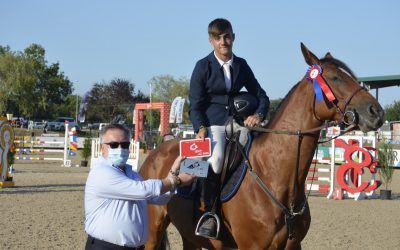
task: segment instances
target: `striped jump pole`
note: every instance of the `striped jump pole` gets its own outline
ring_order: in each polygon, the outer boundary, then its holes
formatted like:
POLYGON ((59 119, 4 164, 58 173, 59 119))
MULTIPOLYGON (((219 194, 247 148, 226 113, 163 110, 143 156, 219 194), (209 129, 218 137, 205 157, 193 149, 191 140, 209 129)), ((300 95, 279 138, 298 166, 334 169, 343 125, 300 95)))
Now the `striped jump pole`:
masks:
POLYGON ((33 149, 23 148, 19 148, 15 150, 17 151, 15 152, 20 153, 36 153, 40 154, 49 153, 63 153, 64 151, 65 150, 57 149, 33 149))
POLYGON ((47 144, 45 143, 52 144, 64 144, 64 142, 60 141, 47 141, 33 140, 27 141, 29 140, 14 140, 14 143, 20 144, 24 143, 29 144, 47 144))
POLYGON ((330 152, 330 157, 319 157, 317 151, 314 157, 312 163, 312 165, 309 170, 309 174, 306 179, 305 189, 311 191, 316 191, 320 193, 328 193, 326 197, 329 199, 333 199, 335 176, 335 157, 333 148, 334 146, 334 141, 332 140, 331 144, 332 144, 330 152))
POLYGON ((69 124, 67 123, 65 123, 65 129, 64 144, 64 148, 63 165, 61 165, 65 167, 69 167, 71 166, 71 162, 72 161, 68 160, 68 154, 67 150, 68 146, 68 130, 69 124))
POLYGON ((71 160, 68 159, 68 138, 69 140, 68 133, 68 125, 66 122, 65 126, 65 130, 64 141, 55 141, 33 140, 27 141, 29 140, 14 140, 14 143, 21 144, 30 144, 30 148, 20 148, 16 149, 16 153, 34 153, 38 154, 53 153, 63 153, 63 158, 57 157, 49 157, 41 156, 37 157, 25 156, 15 156, 14 159, 21 161, 62 161, 62 166, 67 167, 71 167, 71 160), (63 149, 37 149, 33 148, 33 145, 42 145, 47 144, 59 145, 63 147, 63 149))
POLYGON ((16 155, 15 160, 32 161, 62 161, 65 159, 61 158, 56 158, 42 157, 38 157, 22 156, 17 156, 16 155))

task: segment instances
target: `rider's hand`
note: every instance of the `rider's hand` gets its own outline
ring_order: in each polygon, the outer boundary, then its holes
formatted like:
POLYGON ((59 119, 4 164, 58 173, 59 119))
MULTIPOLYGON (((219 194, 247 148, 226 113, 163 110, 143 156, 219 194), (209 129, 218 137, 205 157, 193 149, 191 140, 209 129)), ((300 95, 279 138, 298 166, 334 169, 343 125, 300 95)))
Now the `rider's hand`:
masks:
POLYGON ((196 136, 196 139, 200 139, 205 140, 205 139, 207 136, 207 129, 203 127, 204 128, 200 128, 196 136))
POLYGON ((255 115, 248 116, 244 122, 244 125, 249 127, 253 127, 260 124, 262 122, 261 117, 257 114, 253 114, 255 115))

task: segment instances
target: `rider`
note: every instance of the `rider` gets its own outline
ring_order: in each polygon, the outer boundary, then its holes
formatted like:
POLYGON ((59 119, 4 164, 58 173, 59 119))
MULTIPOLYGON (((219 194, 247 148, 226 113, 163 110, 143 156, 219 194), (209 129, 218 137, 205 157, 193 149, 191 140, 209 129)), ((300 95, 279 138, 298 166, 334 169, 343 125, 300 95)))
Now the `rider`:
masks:
MULTIPOLYGON (((228 101, 237 94, 244 86, 247 91, 258 99, 258 105, 255 112, 244 120, 244 125, 250 127, 258 125, 262 122, 266 115, 269 105, 269 98, 256 79, 251 69, 245 60, 233 54, 232 49, 235 36, 230 22, 225 19, 219 18, 212 21, 208 27, 209 40, 214 50, 207 56, 197 62, 193 71, 190 82, 189 98, 190 106, 190 118, 196 132, 196 138, 203 139, 210 136, 212 148, 212 154, 208 161, 211 166, 208 176, 205 180, 203 187, 203 195, 205 206, 205 211, 210 212, 217 196, 219 189, 219 182, 222 165, 224 158, 224 151, 226 143, 225 134, 225 126, 232 116, 232 112, 228 101)), ((214 238, 218 235, 217 228, 217 223, 214 217, 206 217, 200 226, 197 233, 202 236, 210 238, 214 238)), ((245 137, 247 133, 242 132, 245 137)))

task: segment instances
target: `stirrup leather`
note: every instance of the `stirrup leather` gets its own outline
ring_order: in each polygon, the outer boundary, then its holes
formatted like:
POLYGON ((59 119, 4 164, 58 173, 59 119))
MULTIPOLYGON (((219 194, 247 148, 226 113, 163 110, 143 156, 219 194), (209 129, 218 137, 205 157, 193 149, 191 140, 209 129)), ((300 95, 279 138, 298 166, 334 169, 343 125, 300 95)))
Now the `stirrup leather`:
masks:
POLYGON ((217 239, 220 231, 220 220, 217 214, 211 212, 207 212, 202 215, 197 224, 195 232, 195 235, 204 237, 212 239, 217 239), (215 220, 217 224, 217 231, 215 236, 213 238, 212 236, 210 237, 200 234, 199 231, 200 225, 204 222, 207 217, 213 217, 215 220))

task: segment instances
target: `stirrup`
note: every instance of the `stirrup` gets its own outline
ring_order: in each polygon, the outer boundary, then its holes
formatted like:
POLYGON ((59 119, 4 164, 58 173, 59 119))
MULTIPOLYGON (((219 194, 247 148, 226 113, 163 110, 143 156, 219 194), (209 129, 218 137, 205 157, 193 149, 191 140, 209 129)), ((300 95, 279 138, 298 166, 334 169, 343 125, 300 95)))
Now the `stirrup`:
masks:
POLYGON ((209 212, 205 212, 200 218, 197 224, 195 231, 195 235, 200 236, 207 238, 213 239, 217 239, 219 234, 220 228, 220 220, 217 214, 209 212), (217 226, 217 231, 215 236, 213 237, 206 236, 199 233, 199 228, 200 226, 207 217, 212 217, 216 220, 217 226))

